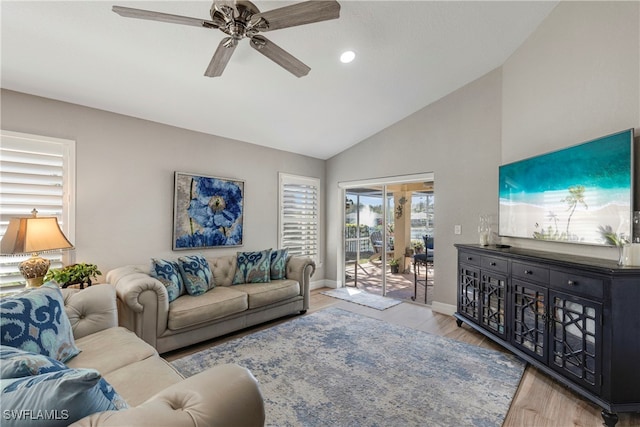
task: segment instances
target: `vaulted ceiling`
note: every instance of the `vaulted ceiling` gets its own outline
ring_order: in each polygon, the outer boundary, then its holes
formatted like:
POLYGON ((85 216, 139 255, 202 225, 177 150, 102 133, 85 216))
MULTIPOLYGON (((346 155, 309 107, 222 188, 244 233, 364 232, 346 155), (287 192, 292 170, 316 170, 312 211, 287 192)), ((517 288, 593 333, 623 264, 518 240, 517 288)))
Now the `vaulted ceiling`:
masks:
MULTIPOLYGON (((271 31, 268 38, 312 68, 308 76, 297 78, 250 47, 247 40, 242 40, 221 77, 204 77, 204 71, 224 34, 218 30, 120 17, 111 10, 113 4, 198 18, 209 19, 210 1, 1 1, 1 87, 5 88, 315 157, 325 160, 500 66, 530 35, 555 6, 556 1, 341 1, 340 19, 271 31), (357 56, 351 64, 342 64, 338 58, 344 50, 353 50, 357 56)), ((255 1, 255 5, 263 12, 295 3, 288 1, 255 1)))

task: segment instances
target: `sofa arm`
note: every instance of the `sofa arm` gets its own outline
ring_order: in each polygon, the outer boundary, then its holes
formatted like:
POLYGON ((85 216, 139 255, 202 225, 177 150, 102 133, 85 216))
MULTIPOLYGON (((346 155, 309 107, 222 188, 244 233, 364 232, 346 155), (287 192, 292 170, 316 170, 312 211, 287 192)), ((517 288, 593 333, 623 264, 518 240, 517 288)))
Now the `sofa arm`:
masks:
POLYGON ((303 310, 308 310, 310 305, 310 277, 314 274, 316 266, 314 261, 308 257, 290 256, 287 261, 286 274, 287 279, 299 281, 301 294, 304 298, 304 303, 303 310))
POLYGON ((66 288, 61 290, 63 295, 65 307, 65 311, 70 321, 72 327, 74 338, 78 339, 96 332, 106 329, 118 326, 118 317, 115 288, 109 284, 101 284, 92 286, 83 290, 66 288))
POLYGON ((131 265, 115 269, 108 272, 106 278, 108 282, 114 285, 118 301, 118 312, 119 324, 130 330, 155 348, 156 344, 156 338, 166 331, 168 319, 169 303, 167 290, 160 281, 150 276, 144 267, 131 265))
POLYGON ((98 426, 157 426, 186 427, 207 426, 212 427, 263 426, 265 420, 264 403, 256 380, 248 370, 232 363, 213 367, 165 389, 139 406, 125 410, 101 412, 82 419, 70 426, 75 427, 98 426))

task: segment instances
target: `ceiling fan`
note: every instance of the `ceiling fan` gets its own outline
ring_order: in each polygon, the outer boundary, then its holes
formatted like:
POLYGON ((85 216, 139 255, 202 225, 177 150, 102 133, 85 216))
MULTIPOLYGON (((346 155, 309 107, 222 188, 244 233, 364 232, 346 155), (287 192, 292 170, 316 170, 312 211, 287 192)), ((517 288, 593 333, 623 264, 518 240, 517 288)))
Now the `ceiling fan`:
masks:
POLYGON ((202 19, 113 5, 112 11, 124 17, 143 19, 215 29, 219 29, 228 35, 219 44, 214 55, 207 68, 204 75, 210 77, 221 76, 240 40, 246 38, 250 39, 250 46, 298 77, 306 76, 311 69, 299 60, 259 33, 338 18, 340 10, 340 5, 336 0, 326 1, 312 0, 262 12, 250 1, 214 1, 210 11, 211 19, 202 19))

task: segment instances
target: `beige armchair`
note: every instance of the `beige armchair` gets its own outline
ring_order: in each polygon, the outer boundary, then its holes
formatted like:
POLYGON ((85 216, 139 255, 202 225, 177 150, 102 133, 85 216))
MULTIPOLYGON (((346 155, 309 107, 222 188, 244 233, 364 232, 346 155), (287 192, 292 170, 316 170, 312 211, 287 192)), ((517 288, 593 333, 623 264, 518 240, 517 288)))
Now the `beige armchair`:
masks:
POLYGON ((233 364, 218 365, 185 379, 149 345, 125 328, 118 326, 115 288, 107 283, 81 290, 63 289, 65 309, 71 323, 76 344, 82 352, 66 363, 71 368, 92 368, 98 370, 103 376, 128 403, 130 409, 97 413, 77 421, 71 426, 169 426, 173 427, 218 426, 263 426, 265 418, 263 400, 256 380, 247 369, 233 364))

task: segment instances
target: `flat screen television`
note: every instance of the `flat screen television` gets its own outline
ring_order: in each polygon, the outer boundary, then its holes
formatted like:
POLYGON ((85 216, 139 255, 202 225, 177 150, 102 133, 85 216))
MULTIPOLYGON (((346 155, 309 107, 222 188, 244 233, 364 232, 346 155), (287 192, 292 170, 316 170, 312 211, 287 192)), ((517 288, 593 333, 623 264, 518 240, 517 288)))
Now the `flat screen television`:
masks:
POLYGON ((615 245, 617 239, 631 240, 632 228, 631 224, 633 201, 633 128, 564 149, 500 166, 499 171, 499 232, 500 236, 597 245, 615 245))

